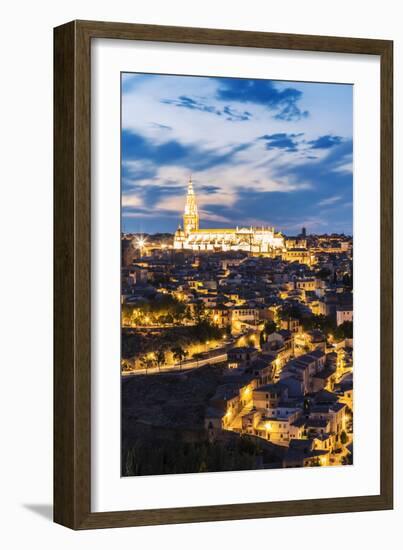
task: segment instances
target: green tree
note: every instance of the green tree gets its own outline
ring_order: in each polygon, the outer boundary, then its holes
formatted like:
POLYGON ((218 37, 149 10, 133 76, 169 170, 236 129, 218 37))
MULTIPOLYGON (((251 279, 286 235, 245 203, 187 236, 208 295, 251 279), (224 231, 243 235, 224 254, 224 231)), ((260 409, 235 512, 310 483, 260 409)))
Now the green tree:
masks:
POLYGON ((182 369, 182 364, 183 360, 187 357, 188 353, 180 346, 176 346, 171 349, 171 351, 174 359, 178 361, 180 365, 180 369, 182 369))
POLYGON ((160 372, 161 369, 161 367, 166 361, 165 352, 163 349, 159 349, 156 353, 155 355, 156 359, 156 363, 160 372))
POLYGON ((346 286, 352 286, 352 278, 349 273, 345 273, 343 276, 343 284, 346 286))
POLYGON ((310 315, 312 316, 303 317, 301 321, 304 331, 309 331, 313 329, 318 329, 322 331, 327 335, 331 332, 334 332, 336 328, 335 323, 329 316, 321 315, 310 315))
POLYGON ((293 318, 301 320, 302 316, 301 313, 300 308, 295 302, 293 303, 289 303, 284 305, 279 312, 279 318, 283 320, 287 320, 291 318, 293 318))
POLYGON ((197 324, 200 324, 205 318, 205 306, 202 300, 197 300, 194 307, 194 319, 197 324))
POLYGON ((275 322, 271 320, 269 320, 265 322, 264 327, 264 331, 266 335, 269 335, 273 333, 277 330, 277 326, 275 322))
POLYGON ((341 442, 344 446, 347 442, 348 438, 346 432, 344 430, 341 432, 340 439, 341 442))
POLYGON ((328 279, 331 274, 332 273, 330 269, 324 267, 317 272, 317 277, 323 280, 324 280, 328 279))
POLYGON ((155 360, 153 357, 146 355, 140 359, 140 363, 145 370, 147 375, 148 369, 155 367, 155 360))
POLYGON ((338 340, 342 340, 346 338, 353 338, 353 322, 347 321, 346 321, 334 329, 334 337, 338 340))

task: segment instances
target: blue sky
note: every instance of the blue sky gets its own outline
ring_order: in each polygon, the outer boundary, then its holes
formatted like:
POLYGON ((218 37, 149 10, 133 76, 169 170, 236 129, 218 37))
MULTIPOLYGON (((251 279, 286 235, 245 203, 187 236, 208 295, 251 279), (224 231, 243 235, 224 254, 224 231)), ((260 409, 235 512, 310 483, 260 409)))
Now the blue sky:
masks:
POLYGON ((158 232, 174 232, 180 222, 184 206, 187 181, 191 174, 198 200, 201 227, 232 227, 238 225, 271 225, 287 234, 297 234, 303 225, 311 233, 340 232, 352 234, 352 86, 347 84, 310 83, 247 79, 123 73, 122 78, 122 201, 123 227, 125 231, 153 233, 158 232))

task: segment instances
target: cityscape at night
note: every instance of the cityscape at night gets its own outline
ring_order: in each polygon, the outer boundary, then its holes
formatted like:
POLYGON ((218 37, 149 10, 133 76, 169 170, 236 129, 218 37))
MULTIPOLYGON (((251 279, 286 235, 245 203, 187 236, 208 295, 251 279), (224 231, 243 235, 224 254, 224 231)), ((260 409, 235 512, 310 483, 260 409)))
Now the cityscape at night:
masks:
POLYGON ((122 222, 121 245, 121 378, 122 434, 121 467, 123 476, 171 474, 300 467, 342 466, 353 464, 353 256, 352 213, 352 86, 341 85, 219 78, 124 74, 122 78, 122 222))

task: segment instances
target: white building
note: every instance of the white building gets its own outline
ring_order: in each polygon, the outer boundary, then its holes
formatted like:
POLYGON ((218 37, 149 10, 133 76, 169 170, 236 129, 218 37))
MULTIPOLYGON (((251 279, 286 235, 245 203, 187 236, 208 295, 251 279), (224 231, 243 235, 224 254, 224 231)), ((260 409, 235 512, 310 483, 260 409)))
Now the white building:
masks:
POLYGON ((183 220, 183 230, 180 226, 174 235, 174 249, 188 249, 198 251, 215 251, 226 251, 230 250, 239 251, 244 251, 259 254, 270 254, 276 251, 280 251, 285 247, 283 234, 274 231, 274 227, 245 227, 210 229, 199 229, 199 216, 195 193, 191 179, 189 179, 188 188, 183 220))

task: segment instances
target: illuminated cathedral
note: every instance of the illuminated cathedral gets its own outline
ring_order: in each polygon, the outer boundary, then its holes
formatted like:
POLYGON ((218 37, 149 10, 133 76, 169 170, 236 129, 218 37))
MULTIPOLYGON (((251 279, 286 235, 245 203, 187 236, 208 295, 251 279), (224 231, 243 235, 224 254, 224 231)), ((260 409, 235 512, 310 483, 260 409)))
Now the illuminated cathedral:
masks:
POLYGON ((191 179, 189 179, 187 194, 183 218, 183 229, 180 225, 174 235, 174 249, 186 249, 200 251, 226 251, 230 250, 239 251, 245 251, 256 254, 270 255, 284 248, 284 238, 282 234, 274 231, 274 227, 245 227, 210 229, 199 229, 199 217, 196 197, 191 179))

